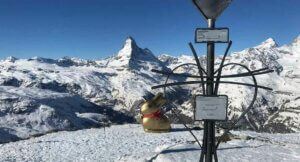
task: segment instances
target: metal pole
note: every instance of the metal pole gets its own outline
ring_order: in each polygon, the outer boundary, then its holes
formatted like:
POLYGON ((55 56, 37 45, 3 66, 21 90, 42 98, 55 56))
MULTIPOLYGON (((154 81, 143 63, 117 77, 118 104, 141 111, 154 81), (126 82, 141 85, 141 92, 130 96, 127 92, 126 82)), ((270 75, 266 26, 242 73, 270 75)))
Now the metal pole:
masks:
MULTIPOLYGON (((208 80, 207 87, 207 95, 213 95, 214 91, 214 83, 209 81, 214 81, 214 58, 215 46, 213 42, 208 42, 207 45, 207 82, 208 80)), ((207 131, 206 140, 207 140, 206 144, 207 144, 206 148, 206 152, 205 161, 208 162, 212 162, 212 158, 215 151, 214 149, 215 143, 215 122, 213 121, 206 121, 207 129, 206 127, 207 131)), ((213 29, 215 28, 215 20, 213 19, 208 19, 208 28, 213 29)))

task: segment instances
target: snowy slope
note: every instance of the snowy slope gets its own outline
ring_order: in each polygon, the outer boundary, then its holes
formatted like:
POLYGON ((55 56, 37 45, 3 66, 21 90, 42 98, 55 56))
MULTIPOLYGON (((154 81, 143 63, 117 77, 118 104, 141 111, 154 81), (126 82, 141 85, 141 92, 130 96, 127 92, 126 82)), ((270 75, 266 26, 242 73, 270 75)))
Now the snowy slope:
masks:
POLYGON ((19 87, 19 88, 8 86, 0 86, 0 143, 14 141, 44 134, 55 131, 66 130, 74 130, 95 127, 100 127, 109 125, 111 123, 115 123, 127 121, 131 119, 120 113, 115 112, 111 109, 101 107, 81 98, 80 96, 72 95, 68 93, 60 93, 47 90, 43 90, 36 88, 27 88, 19 87))
MULTIPOLYGON (((146 161, 161 162, 193 162, 199 160, 201 150, 192 137, 182 126, 176 125, 171 126, 174 128, 172 132, 159 134, 151 133, 145 133, 140 125, 119 125, 106 128, 81 130, 72 132, 64 132, 52 133, 44 136, 23 141, 15 142, 4 144, 0 144, 0 161, 91 161, 109 162, 113 161, 142 162, 146 161)), ((290 134, 286 135, 276 134, 263 134, 251 132, 233 132, 238 136, 242 137, 246 136, 251 137, 247 140, 235 139, 226 143, 221 143, 220 147, 218 151, 219 161, 237 162, 262 161, 268 162, 283 161, 296 162, 300 160, 300 151, 299 134, 290 134)), ((195 131, 197 137, 202 137, 202 131, 195 131)))
POLYGON ((62 130, 78 129, 102 126, 93 122, 88 123, 84 118, 96 118, 96 122, 100 116, 107 114, 110 122, 114 123, 133 122, 132 118, 128 117, 129 112, 135 101, 141 99, 145 90, 151 90, 151 84, 159 82, 155 74, 149 73, 149 69, 155 68, 160 69, 168 69, 147 49, 142 49, 138 47, 133 39, 129 37, 126 41, 118 56, 112 57, 105 60, 94 61, 71 58, 66 57, 58 60, 36 57, 29 59, 19 59, 12 57, 0 61, 0 86, 6 89, 1 93, 4 97, 0 105, 0 109, 3 110, 0 119, 2 126, 1 130, 6 138, 0 142, 4 142, 26 138, 33 135, 42 134, 53 131, 62 130), (53 102, 57 101, 57 103, 47 107, 55 112, 60 110, 62 106, 65 110, 65 114, 54 113, 47 116, 53 115, 58 116, 48 121, 53 125, 49 126, 47 119, 43 113, 37 113, 36 110, 42 105, 49 101, 53 102), (130 59, 121 66, 116 67, 112 64, 119 61, 119 57, 123 56, 130 59), (21 120, 18 113, 10 112, 15 109, 26 109, 35 111, 27 111, 21 120), (80 114, 74 117, 75 114, 79 112, 81 107, 85 109, 85 113, 94 112, 100 113, 95 115, 89 114, 80 114), (53 121, 62 118, 78 119, 77 124, 68 121, 60 120, 59 122, 53 121), (9 91, 13 91, 14 95, 7 94, 9 91), (39 120, 30 118, 35 115, 39 120), (4 125, 8 120, 10 124, 4 125), (14 98, 18 98, 17 102, 14 98), (119 112, 114 110, 122 110, 119 112))

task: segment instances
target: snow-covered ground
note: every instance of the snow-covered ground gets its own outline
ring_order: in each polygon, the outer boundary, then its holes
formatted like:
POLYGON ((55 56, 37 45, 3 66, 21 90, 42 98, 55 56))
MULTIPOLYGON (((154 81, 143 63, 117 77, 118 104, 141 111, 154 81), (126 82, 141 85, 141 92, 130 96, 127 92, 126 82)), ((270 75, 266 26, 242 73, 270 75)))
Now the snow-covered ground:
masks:
MULTIPOLYGON (((192 137, 181 125, 173 125, 173 130, 169 133, 156 134, 154 133, 145 133, 140 125, 131 124, 125 125, 117 125, 106 128, 98 128, 68 132, 66 131, 48 134, 43 136, 22 141, 8 143, 0 145, 0 161, 68 161, 99 161, 103 162, 108 161, 120 161, 137 162, 142 161, 169 162, 183 162, 187 161, 192 162, 199 160, 201 150, 192 137)), ((300 134, 262 134, 248 131, 242 132, 237 131, 232 134, 246 136, 250 136, 250 140, 235 139, 226 143, 222 143, 218 151, 219 161, 232 162, 236 161, 240 162, 253 161, 276 162, 283 161, 296 162, 300 161, 300 134)), ((194 131, 197 136, 201 139, 202 135, 202 131, 194 131)))

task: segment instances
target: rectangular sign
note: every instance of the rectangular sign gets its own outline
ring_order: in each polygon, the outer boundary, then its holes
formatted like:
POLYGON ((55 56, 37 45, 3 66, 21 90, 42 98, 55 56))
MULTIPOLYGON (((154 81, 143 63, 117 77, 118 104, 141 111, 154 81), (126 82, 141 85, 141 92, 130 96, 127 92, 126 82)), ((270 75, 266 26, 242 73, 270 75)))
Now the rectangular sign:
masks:
POLYGON ((198 43, 205 43, 209 42, 222 43, 227 43, 229 40, 229 29, 227 28, 217 28, 213 29, 205 28, 197 28, 196 31, 196 35, 195 42, 198 43))
POLYGON ((218 96, 196 96, 195 101, 195 106, 194 117, 196 121, 207 120, 222 121, 227 120, 227 113, 228 101, 228 97, 225 95, 220 95, 218 96))

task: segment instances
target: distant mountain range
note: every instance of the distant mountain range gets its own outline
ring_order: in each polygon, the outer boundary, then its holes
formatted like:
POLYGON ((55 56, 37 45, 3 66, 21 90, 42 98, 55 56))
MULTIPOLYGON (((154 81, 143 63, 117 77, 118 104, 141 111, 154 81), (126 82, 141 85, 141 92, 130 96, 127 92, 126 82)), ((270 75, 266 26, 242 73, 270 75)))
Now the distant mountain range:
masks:
MULTIPOLYGON (((37 57, 29 59, 21 59, 10 57, 0 61, 0 123, 1 141, 4 142, 21 139, 53 131, 79 129, 104 125, 111 123, 133 122, 133 117, 137 116, 138 112, 137 105, 146 91, 162 92, 162 89, 153 91, 151 87, 164 82, 165 77, 151 72, 151 69, 170 70, 183 63, 195 63, 194 57, 185 55, 178 57, 167 55, 161 55, 157 57, 148 49, 141 49, 132 37, 128 37, 123 47, 117 55, 101 60, 85 60, 65 57, 57 60, 37 57)), ((253 70, 267 67, 276 71, 271 74, 257 76, 258 84, 273 88, 273 91, 259 90, 258 98, 254 108, 239 124, 239 128, 271 132, 300 132, 300 87, 300 36, 290 44, 279 47, 273 39, 268 39, 257 46, 238 52, 231 53, 226 60, 226 63, 231 62, 241 63, 253 70)), ((167 89, 167 96, 170 102, 174 103, 177 107, 185 121, 192 122, 193 111, 192 96, 201 93, 201 89, 199 85, 179 86, 175 88, 167 89)), ((229 119, 236 119, 248 105, 253 94, 253 88, 236 85, 221 85, 219 93, 229 95, 229 119)), ((242 68, 235 66, 228 66, 223 70, 223 74, 236 74, 244 72, 242 68)), ((197 75, 197 69, 193 67, 182 67, 175 72, 183 72, 197 75)), ((233 81, 252 83, 251 77, 229 79, 233 81)), ((186 80, 186 78, 171 77, 170 82, 177 80, 186 80)), ((205 66, 205 57, 199 57, 200 61, 205 66)), ((216 69, 220 63, 220 58, 216 58, 216 69)), ((174 120, 172 115, 168 112, 169 116, 174 120)))

